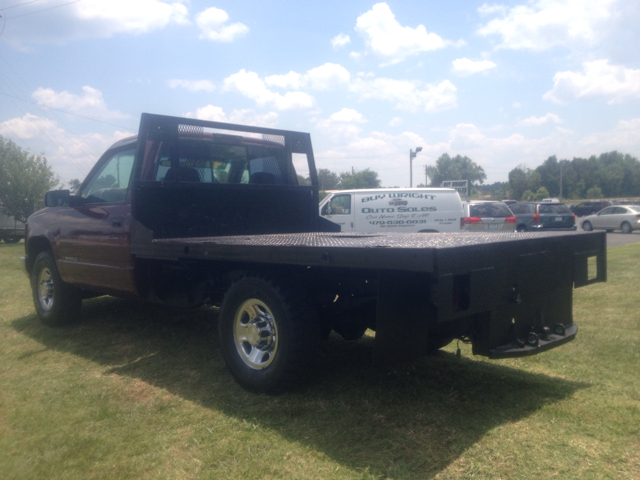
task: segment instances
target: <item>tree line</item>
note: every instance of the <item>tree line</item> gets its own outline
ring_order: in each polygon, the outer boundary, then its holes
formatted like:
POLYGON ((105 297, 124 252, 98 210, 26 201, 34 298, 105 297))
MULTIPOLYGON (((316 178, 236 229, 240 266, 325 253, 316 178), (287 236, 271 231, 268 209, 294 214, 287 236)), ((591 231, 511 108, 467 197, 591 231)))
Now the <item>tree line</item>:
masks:
POLYGON ((509 180, 508 185, 514 199, 521 200, 537 199, 539 193, 548 196, 569 199, 633 197, 640 196, 640 161, 634 156, 614 151, 587 158, 574 158, 570 160, 558 160, 556 156, 549 157, 543 164, 532 170, 522 165, 515 168, 509 172, 509 180))

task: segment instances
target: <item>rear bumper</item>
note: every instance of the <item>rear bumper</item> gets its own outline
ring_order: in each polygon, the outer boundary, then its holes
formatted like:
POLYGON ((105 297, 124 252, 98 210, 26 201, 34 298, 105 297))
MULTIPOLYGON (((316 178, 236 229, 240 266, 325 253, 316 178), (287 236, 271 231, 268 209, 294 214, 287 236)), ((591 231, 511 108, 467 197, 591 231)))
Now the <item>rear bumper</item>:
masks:
POLYGON ((493 359, 514 358, 535 355, 554 348, 574 340, 576 336, 578 328, 577 324, 565 325, 565 330, 563 335, 551 334, 545 339, 540 338, 537 345, 530 345, 518 340, 502 346, 490 350, 489 354, 489 358, 493 359))

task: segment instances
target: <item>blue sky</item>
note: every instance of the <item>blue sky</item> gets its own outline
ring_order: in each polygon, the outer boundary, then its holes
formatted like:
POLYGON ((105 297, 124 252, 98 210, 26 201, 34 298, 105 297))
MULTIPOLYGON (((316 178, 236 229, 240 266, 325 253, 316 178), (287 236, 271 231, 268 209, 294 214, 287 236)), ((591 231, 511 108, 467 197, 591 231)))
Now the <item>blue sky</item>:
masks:
POLYGON ((488 182, 507 181, 508 171, 521 164, 533 169, 551 155, 571 159, 616 150, 640 157, 640 1, 618 0, 448 1, 274 1, 44 0, 0 0, 0 134, 35 153, 44 152, 61 180, 82 179, 109 144, 135 133, 142 111, 311 132, 317 166, 338 172, 370 168, 378 172, 384 186, 409 186, 409 149, 422 148, 413 163, 414 185, 424 179, 424 165, 433 163, 443 153, 466 155, 484 168, 488 182))

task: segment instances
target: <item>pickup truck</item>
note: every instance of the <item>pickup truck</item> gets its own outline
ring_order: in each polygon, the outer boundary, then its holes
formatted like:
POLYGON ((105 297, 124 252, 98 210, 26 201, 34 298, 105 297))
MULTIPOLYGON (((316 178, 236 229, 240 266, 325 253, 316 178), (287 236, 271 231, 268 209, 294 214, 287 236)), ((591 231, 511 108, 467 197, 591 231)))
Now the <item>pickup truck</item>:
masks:
POLYGON ((10 244, 19 242, 24 236, 24 231, 25 225, 13 217, 6 214, 2 211, 2 207, 0 207, 0 240, 4 240, 4 242, 10 244))
POLYGON ((47 192, 44 208, 28 218, 23 265, 30 278, 36 312, 46 326, 59 326, 79 321, 82 300, 99 295, 131 296, 188 308, 207 304, 219 307, 217 336, 225 362, 238 383, 253 392, 281 391, 312 371, 318 345, 333 330, 348 340, 359 339, 368 328, 376 332, 372 356, 376 365, 415 358, 441 348, 456 338, 471 342, 474 354, 496 359, 537 354, 575 339, 577 328, 572 319, 572 288, 606 280, 606 237, 604 232, 541 233, 341 233, 338 226, 318 215, 318 182, 310 136, 304 133, 142 113, 138 135, 115 143, 99 160, 74 196, 67 190, 47 192), (299 185, 296 167, 305 159, 312 185, 299 185))

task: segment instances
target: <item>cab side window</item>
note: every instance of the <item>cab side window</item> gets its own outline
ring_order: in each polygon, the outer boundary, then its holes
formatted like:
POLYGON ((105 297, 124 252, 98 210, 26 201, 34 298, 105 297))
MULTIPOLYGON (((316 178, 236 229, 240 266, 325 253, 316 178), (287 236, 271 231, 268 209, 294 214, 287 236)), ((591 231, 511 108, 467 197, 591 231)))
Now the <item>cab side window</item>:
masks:
POLYGON ((82 190, 79 195, 86 200, 86 203, 105 203, 122 202, 126 200, 130 180, 132 172, 135 153, 135 149, 131 149, 116 153, 104 163, 102 167, 82 190))

